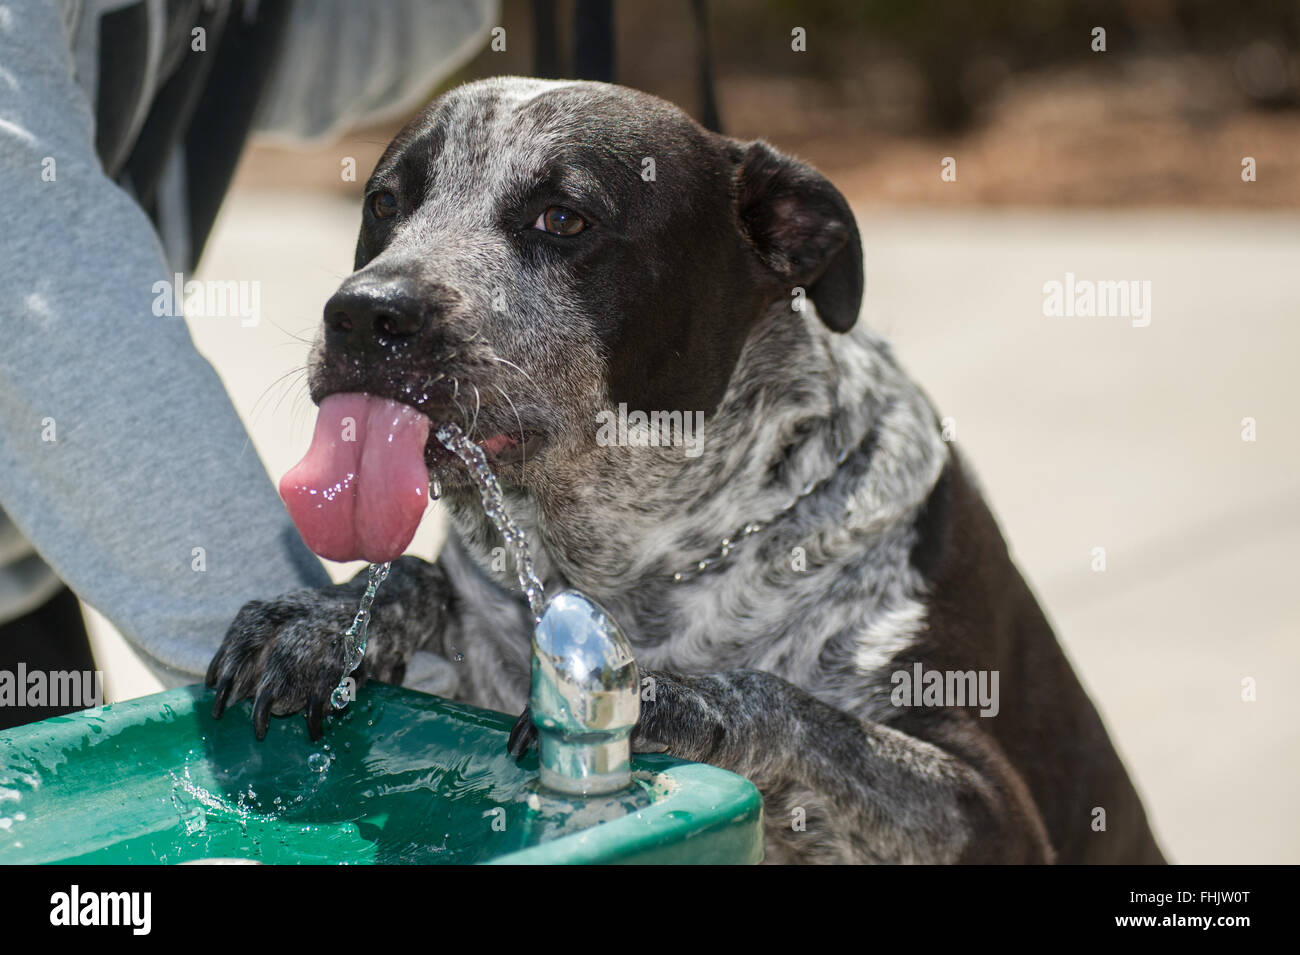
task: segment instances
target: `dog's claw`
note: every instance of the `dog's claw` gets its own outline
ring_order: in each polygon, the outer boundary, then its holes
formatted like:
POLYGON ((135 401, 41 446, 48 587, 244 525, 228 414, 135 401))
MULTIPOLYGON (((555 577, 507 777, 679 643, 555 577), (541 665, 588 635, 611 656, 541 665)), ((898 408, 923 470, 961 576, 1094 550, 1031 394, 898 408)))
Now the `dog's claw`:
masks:
POLYGON ((510 756, 517 760, 523 757, 536 742, 537 738, 536 728, 531 720, 531 710, 529 706, 525 706, 524 710, 517 720, 508 738, 507 749, 510 756))
POLYGON ((252 715, 256 737, 259 741, 264 739, 268 731, 273 697, 270 692, 264 691, 257 698, 252 715))
MULTIPOLYGON (((233 676, 226 676, 217 687, 212 709, 212 715, 214 719, 220 719, 224 712, 233 683, 233 676)), ((207 685, 212 686, 211 681, 207 685)))
POLYGON ((323 735, 322 721, 325 709, 325 701, 319 697, 312 697, 309 701, 306 713, 306 717, 310 738, 314 741, 319 740, 323 735))

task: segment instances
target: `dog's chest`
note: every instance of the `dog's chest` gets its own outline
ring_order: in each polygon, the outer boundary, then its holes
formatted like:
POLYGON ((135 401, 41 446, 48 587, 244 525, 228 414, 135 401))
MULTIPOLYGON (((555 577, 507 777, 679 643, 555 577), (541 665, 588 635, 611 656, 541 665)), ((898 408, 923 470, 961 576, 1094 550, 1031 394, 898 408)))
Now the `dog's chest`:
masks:
POLYGON ((864 714, 887 702, 894 658, 909 649, 926 624, 926 606, 920 580, 907 562, 904 548, 891 548, 898 552, 889 557, 866 549, 854 559, 812 568, 797 559, 783 568, 754 558, 738 560, 733 567, 661 589, 661 599, 648 605, 637 601, 636 616, 626 625, 642 668, 694 673, 756 668, 776 675, 832 704, 864 714))

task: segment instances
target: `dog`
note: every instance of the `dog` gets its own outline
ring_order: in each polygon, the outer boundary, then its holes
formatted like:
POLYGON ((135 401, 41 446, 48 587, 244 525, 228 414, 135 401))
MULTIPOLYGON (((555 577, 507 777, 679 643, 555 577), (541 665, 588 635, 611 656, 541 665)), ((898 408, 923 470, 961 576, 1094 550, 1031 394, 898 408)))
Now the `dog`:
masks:
MULTIPOLYGON (((764 796, 766 862, 905 863, 1162 863, 1136 791, 956 448, 944 440, 934 409, 879 337, 858 320, 865 278, 858 227, 845 199, 822 174, 760 141, 744 142, 707 131, 671 104, 634 90, 598 83, 498 78, 465 84, 429 104, 389 145, 367 183, 354 271, 329 301, 308 377, 314 402, 361 401, 335 423, 398 410, 417 420, 415 469, 441 485, 453 531, 435 563, 401 556, 401 532, 367 532, 392 523, 386 490, 316 533, 328 536, 352 519, 323 556, 395 560, 373 611, 369 649, 357 677, 399 683, 417 650, 456 660, 457 699, 518 713, 528 698, 532 617, 468 474, 428 429, 452 420, 484 449, 549 592, 575 587, 607 608, 629 636, 647 687, 633 745, 723 767, 752 779, 764 796), (598 416, 617 409, 704 414, 699 454, 688 455, 672 441, 597 441, 598 416), (993 675, 997 704, 930 694, 936 672, 947 691, 967 677, 993 675)), ((264 736, 271 716, 303 711, 316 739, 345 660, 340 634, 353 619, 365 581, 245 605, 207 671, 218 717, 229 701, 252 697, 255 732, 264 736)), ((510 742, 516 754, 530 743, 526 711, 510 742)), ((424 508, 417 489, 407 488, 408 511, 424 508)))

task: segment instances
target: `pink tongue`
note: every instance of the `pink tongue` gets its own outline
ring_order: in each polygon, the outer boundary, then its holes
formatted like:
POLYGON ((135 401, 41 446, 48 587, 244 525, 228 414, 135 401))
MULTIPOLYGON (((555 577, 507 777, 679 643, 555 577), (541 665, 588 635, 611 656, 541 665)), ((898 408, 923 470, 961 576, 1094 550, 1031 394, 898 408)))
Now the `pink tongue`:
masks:
POLYGON ((375 563, 397 559, 412 539, 426 507, 429 478, 423 457, 431 423, 427 417, 405 404, 364 394, 333 394, 321 402, 311 446, 304 458, 281 479, 279 489, 290 515, 309 548, 324 558, 339 561, 362 559, 375 563))

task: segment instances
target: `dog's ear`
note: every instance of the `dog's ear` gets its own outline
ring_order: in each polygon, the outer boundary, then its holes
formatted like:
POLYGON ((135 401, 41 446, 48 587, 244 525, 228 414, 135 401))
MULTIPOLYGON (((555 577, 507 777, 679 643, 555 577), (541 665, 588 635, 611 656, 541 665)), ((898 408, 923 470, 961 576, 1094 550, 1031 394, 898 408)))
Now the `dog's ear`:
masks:
POLYGON ((823 321, 836 332, 847 332, 857 320, 865 287, 860 236, 852 213, 842 194, 823 176, 808 165, 781 154, 763 141, 738 144, 736 203, 741 228, 766 270, 775 275, 788 295, 795 286, 803 286, 823 321))

